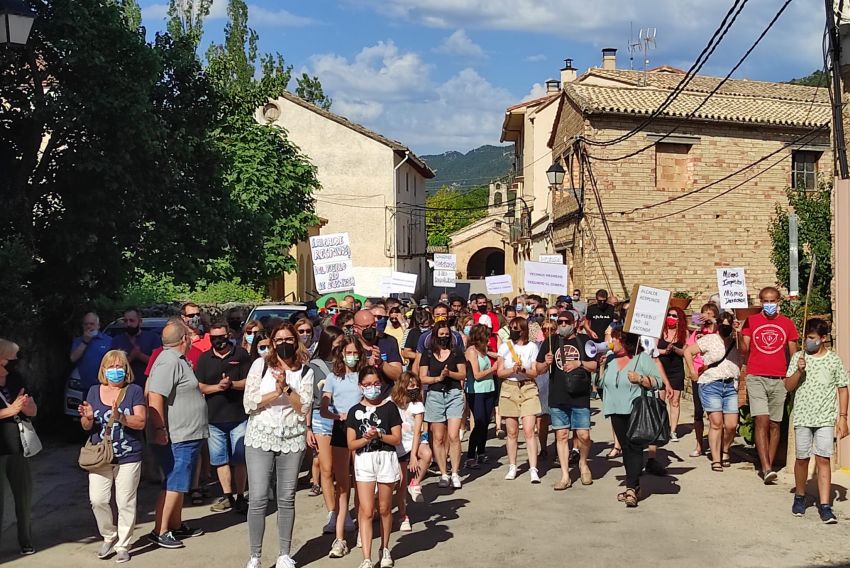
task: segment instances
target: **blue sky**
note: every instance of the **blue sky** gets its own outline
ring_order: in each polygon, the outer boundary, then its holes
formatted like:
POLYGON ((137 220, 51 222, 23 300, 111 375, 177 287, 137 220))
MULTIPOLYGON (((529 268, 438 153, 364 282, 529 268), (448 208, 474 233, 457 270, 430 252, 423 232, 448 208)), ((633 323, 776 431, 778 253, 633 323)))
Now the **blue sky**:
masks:
MULTIPOLYGON (((656 27, 658 47, 650 52, 650 66, 666 64, 686 69, 701 51, 733 0, 249 0, 249 24, 259 32, 262 51, 280 51, 299 74, 303 71, 318 75, 334 102, 332 110, 407 145, 420 155, 458 149, 464 152, 483 144, 497 144, 505 108, 541 92, 544 80, 557 77, 564 58, 572 58, 579 72, 600 64, 602 47, 618 48, 618 66, 629 68, 629 28, 656 27)), ((821 43, 825 10, 821 0, 795 0, 735 77, 779 81, 806 75, 822 66, 821 43)), ((725 75, 782 5, 783 0, 750 0, 736 23, 702 71, 708 75, 725 75)), ((140 0, 148 34, 163 28, 167 0, 140 0)), ((206 28, 205 42, 221 40, 228 0, 215 0, 206 28)), ((635 57, 635 67, 642 66, 640 54, 635 57)))

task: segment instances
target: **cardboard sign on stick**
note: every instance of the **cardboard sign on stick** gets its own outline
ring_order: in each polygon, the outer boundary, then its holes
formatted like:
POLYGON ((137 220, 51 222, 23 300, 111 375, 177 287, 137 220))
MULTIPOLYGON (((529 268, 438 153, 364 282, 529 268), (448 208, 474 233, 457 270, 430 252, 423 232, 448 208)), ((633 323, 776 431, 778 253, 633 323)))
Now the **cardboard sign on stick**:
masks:
POLYGON ((353 290, 355 286, 351 250, 348 232, 310 237, 311 256, 313 261, 316 290, 321 294, 343 291, 353 290))
POLYGON ((633 289, 629 308, 624 325, 624 331, 635 334, 657 339, 661 337, 664 329, 664 324, 671 294, 670 291, 637 284, 633 289))
POLYGON ((567 265, 525 261, 524 266, 524 291, 544 294, 563 295, 567 293, 568 283, 568 270, 567 265))
POLYGON ((745 278, 745 270, 742 268, 717 268, 717 281, 722 311, 748 307, 746 279, 745 278))

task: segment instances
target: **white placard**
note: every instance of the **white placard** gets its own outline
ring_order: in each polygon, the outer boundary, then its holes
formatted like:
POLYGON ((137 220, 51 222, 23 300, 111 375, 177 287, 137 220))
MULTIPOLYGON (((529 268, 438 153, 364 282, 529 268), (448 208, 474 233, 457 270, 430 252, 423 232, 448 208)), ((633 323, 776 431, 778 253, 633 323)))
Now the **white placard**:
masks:
POLYGON ((526 261, 524 264, 524 291, 546 294, 563 295, 567 294, 568 282, 568 269, 566 265, 562 264, 552 264, 540 262, 534 262, 526 261))
POLYGON ((540 263, 557 264, 563 264, 563 257, 560 255, 547 255, 541 254, 538 259, 540 263))
POLYGON ((392 286, 392 281, 391 277, 386 277, 381 279, 380 284, 380 293, 382 297, 387 298, 393 293, 392 286))
POLYGON ((625 331, 635 334, 657 339, 661 337, 664 329, 664 323, 671 294, 670 291, 641 285, 637 286, 637 290, 633 297, 626 319, 625 331))
POLYGON ((433 286, 436 288, 452 288, 456 287, 456 270, 441 270, 435 269, 433 272, 433 286))
POLYGON ((414 294, 416 291, 416 286, 418 278, 417 274, 398 272, 393 272, 390 283, 391 293, 405 293, 414 294))
POLYGON ((508 294, 512 293, 514 289, 511 275, 500 275, 496 276, 491 276, 485 277, 485 281, 486 289, 488 294, 508 294))
POLYGON ((717 280, 721 306, 723 310, 748 307, 747 288, 744 268, 717 268, 717 280))
POLYGON ((457 262, 455 254, 434 253, 434 270, 444 270, 456 272, 457 262))
POLYGON ((311 254, 313 263, 316 289, 320 294, 343 291, 353 290, 355 286, 355 281, 351 251, 348 232, 310 237, 311 254))

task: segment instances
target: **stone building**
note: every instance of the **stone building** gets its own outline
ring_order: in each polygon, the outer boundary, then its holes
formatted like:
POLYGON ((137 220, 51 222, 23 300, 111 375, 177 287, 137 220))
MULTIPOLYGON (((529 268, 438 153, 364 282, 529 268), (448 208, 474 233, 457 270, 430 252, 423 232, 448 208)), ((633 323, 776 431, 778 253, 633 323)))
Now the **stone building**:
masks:
POLYGON ((770 257, 771 245, 768 229, 777 207, 788 208, 785 192, 794 179, 801 190, 814 188, 819 174, 831 177, 830 104, 827 89, 747 80, 731 80, 720 86, 721 78, 696 76, 658 117, 652 116, 686 75, 683 71, 664 66, 647 72, 616 69, 614 50, 606 50, 602 68, 591 68, 580 77, 562 72, 562 89, 548 145, 549 155, 523 156, 523 163, 559 161, 568 172, 563 190, 553 190, 552 246, 566 258, 573 286, 588 291, 602 286, 623 297, 638 283, 691 293, 701 299, 716 291, 715 267, 745 266, 751 296, 762 286, 777 283, 770 257), (592 143, 614 140, 635 130, 635 134, 611 146, 592 143))

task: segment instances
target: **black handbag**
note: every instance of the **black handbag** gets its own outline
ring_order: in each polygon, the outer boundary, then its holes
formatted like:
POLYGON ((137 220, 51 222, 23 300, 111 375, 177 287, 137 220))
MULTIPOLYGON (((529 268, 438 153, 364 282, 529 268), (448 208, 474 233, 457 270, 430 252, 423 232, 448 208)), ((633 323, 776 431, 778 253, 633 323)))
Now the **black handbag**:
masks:
POLYGON ((670 422, 665 402, 656 396, 650 396, 647 389, 641 387, 641 395, 632 402, 632 406, 627 433, 629 441, 636 446, 645 447, 651 445, 664 446, 670 441, 670 422))

